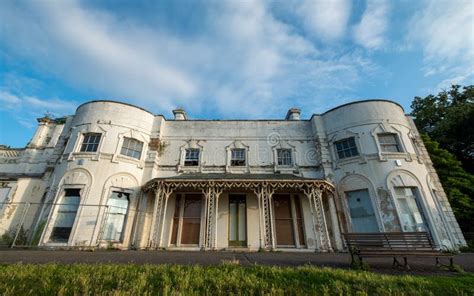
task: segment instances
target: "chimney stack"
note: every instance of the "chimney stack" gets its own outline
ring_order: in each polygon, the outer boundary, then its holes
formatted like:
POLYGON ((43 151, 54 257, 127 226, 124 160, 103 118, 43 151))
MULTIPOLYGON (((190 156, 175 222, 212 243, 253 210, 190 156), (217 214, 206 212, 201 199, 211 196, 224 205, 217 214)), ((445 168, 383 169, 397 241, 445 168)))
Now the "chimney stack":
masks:
POLYGON ((185 111, 183 110, 185 109, 179 108, 177 109, 176 109, 172 111, 174 115, 174 119, 177 120, 187 120, 187 116, 185 111))
POLYGON ((288 110, 287 114, 285 119, 288 120, 300 120, 300 116, 301 110, 297 108, 292 108, 288 110))

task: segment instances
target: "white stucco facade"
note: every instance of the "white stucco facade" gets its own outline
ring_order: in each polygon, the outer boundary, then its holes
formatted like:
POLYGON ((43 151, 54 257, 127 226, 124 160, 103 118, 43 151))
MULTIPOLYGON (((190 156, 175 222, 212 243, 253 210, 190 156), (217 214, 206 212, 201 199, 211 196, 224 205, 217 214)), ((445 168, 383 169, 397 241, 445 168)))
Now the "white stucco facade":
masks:
POLYGON ((175 119, 168 119, 132 105, 110 101, 93 101, 80 105, 74 115, 58 119, 40 118, 38 127, 29 144, 23 149, 0 148, 0 235, 26 229, 23 235, 27 244, 48 247, 107 247, 147 249, 221 249, 322 251, 345 250, 342 232, 375 232, 428 231, 439 248, 456 249, 465 242, 440 182, 414 124, 398 104, 383 99, 350 103, 306 119, 300 119, 299 110, 291 109, 284 120, 189 120, 183 110, 175 110, 175 119))

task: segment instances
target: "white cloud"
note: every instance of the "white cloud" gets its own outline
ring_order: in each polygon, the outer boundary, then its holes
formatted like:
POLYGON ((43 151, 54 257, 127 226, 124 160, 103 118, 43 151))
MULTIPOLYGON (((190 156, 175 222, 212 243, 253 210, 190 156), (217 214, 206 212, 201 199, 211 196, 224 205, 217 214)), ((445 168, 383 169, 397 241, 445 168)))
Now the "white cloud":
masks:
POLYGON ((346 30, 351 10, 351 1, 347 0, 304 0, 299 2, 300 4, 296 11, 302 19, 306 29, 316 36, 329 41, 336 40, 342 37, 346 30))
MULTIPOLYGON (((186 108, 190 114, 211 113, 215 116, 252 117, 283 115, 291 105, 302 104, 318 107, 329 90, 350 90, 363 74, 371 70, 373 65, 357 53, 342 53, 317 48, 294 27, 274 17, 265 1, 249 1, 214 3, 207 10, 202 30, 186 35, 175 34, 167 28, 136 22, 133 18, 119 17, 112 11, 99 10, 90 5, 86 7, 75 1, 50 2, 46 1, 21 3, 0 2, 0 22, 4 29, 0 31, 0 38, 4 40, 9 52, 34 62, 36 67, 73 87, 99 94, 103 99, 116 98, 138 104, 155 112, 167 112, 177 105, 186 108)), ((315 35, 332 40, 342 37, 346 29, 350 11, 350 1, 307 1, 298 11, 315 35)), ((37 101, 24 95, 21 100, 30 102, 31 106, 44 107, 47 102, 58 110, 70 108, 63 102, 49 99, 37 101)))
POLYGON ((425 7, 413 16, 408 26, 408 42, 414 47, 421 47, 424 55, 425 72, 425 76, 440 75, 448 77, 441 82, 440 85, 450 81, 461 83, 465 83, 473 79, 474 71, 474 2, 470 1, 458 1, 454 2, 444 1, 433 1, 431 2, 425 2, 425 7))
POLYGON ((379 49, 384 43, 384 35, 387 28, 388 20, 389 4, 387 0, 368 0, 366 9, 359 24, 356 25, 354 29, 354 38, 355 42, 369 49, 379 49))
POLYGON ((18 95, 5 90, 0 90, 0 110, 8 111, 21 125, 28 128, 32 128, 35 126, 34 121, 36 117, 42 116, 48 113, 57 117, 65 115, 72 114, 77 106, 77 104, 73 101, 57 99, 58 98, 46 99, 30 96, 18 95))
POLYGON ((2 108, 9 109, 15 108, 21 101, 18 97, 8 92, 4 91, 0 91, 0 99, 1 105, 0 105, 2 108))

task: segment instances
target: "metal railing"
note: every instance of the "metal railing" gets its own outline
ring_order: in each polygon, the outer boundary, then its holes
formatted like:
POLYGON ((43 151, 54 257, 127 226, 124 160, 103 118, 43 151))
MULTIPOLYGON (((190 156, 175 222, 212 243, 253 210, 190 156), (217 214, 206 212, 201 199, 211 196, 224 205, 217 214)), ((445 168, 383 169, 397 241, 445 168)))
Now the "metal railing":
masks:
POLYGON ((32 248, 46 246, 57 243, 66 245, 69 247, 96 247, 100 244, 117 243, 125 239, 132 239, 136 228, 135 221, 146 213, 130 207, 121 211, 117 211, 117 207, 105 205, 72 204, 50 203, 20 202, 6 202, 0 204, 0 248, 32 248), (51 234, 58 218, 58 208, 65 205, 77 208, 73 224, 70 230, 69 237, 66 241, 56 241, 52 238, 51 234), (114 218, 116 222, 118 216, 123 216, 123 227, 119 230, 114 229, 114 218), (114 231, 120 231, 120 239, 115 239, 119 236, 114 231), (124 237, 125 229, 128 237, 124 237), (112 231, 116 235, 109 235, 112 231))

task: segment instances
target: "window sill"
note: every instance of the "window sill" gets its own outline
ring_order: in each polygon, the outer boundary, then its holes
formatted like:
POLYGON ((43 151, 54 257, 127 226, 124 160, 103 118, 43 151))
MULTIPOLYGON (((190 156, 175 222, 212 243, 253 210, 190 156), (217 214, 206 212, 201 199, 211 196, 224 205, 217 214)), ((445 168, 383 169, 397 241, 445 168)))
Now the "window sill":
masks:
POLYGON ((141 159, 138 159, 131 157, 123 155, 118 155, 117 157, 118 159, 133 163, 140 163, 141 161, 141 159))
POLYGON ((355 156, 340 159, 339 157, 336 162, 339 164, 351 163, 353 162, 362 161, 362 156, 361 155, 355 156))
POLYGON ((409 154, 405 152, 381 152, 380 155, 381 156, 380 159, 381 161, 385 161, 389 159, 405 159, 409 160, 411 159, 409 154))
POLYGON ((77 158, 86 158, 94 161, 98 161, 99 159, 100 153, 98 152, 73 152, 69 154, 68 161, 73 161, 77 158))

